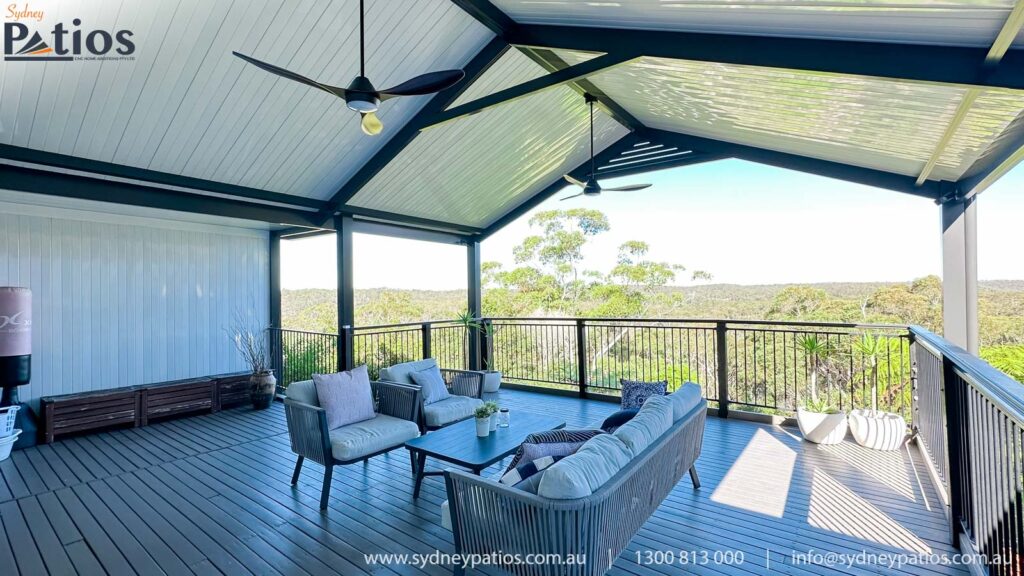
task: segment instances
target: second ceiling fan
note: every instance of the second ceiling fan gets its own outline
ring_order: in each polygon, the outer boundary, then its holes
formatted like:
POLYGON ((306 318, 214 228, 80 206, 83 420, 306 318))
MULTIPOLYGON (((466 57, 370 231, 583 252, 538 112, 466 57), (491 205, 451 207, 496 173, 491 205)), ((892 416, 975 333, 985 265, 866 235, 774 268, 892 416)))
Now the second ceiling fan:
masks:
POLYGON ((324 84, 285 69, 233 51, 234 55, 262 69, 282 77, 296 81, 327 92, 345 100, 347 107, 360 114, 362 131, 368 135, 377 135, 383 130, 383 124, 375 114, 381 101, 401 96, 425 95, 441 91, 459 82, 466 74, 461 70, 446 70, 422 74, 395 86, 384 90, 377 90, 365 74, 365 53, 364 0, 359 0, 360 71, 358 76, 345 88, 324 84))
POLYGON ((594 151, 594 104, 597 98, 587 92, 584 97, 589 106, 590 136, 590 173, 585 183, 568 174, 564 175, 565 180, 583 189, 581 192, 562 198, 563 201, 581 196, 599 196, 603 191, 610 192, 624 192, 640 190, 650 187, 652 184, 639 184, 610 188, 602 188, 596 178, 596 173, 594 151))

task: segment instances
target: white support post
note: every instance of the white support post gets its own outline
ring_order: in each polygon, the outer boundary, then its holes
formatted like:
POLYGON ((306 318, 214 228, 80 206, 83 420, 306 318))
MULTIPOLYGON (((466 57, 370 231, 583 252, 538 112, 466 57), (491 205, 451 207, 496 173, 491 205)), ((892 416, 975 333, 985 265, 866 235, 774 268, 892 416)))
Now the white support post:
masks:
POLYGON ((976 208, 977 196, 966 200, 954 199, 941 204, 943 263, 943 322, 944 338, 977 356, 979 349, 977 270, 977 235, 976 208))

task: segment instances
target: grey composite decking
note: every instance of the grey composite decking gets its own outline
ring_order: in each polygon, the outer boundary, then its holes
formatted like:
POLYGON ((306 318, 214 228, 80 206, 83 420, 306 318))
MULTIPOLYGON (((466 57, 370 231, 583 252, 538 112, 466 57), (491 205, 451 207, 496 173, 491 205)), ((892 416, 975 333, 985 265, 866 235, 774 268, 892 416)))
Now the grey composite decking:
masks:
MULTIPOLYGON (((442 478, 428 476, 419 499, 413 502, 408 452, 400 449, 367 463, 336 468, 329 509, 322 515, 317 508, 323 468, 307 462, 297 490, 288 486, 295 457, 290 453, 281 404, 261 413, 241 409, 69 439, 15 453, 0 469, 0 574, 364 574, 450 574, 446 567, 368 566, 363 554, 452 552, 451 534, 440 526, 439 505, 445 498, 442 478)), ((802 442, 795 431, 734 420, 709 419, 699 469, 703 486, 696 492, 685 477, 616 562, 611 574, 645 576, 676 574, 895 574, 961 574, 964 568, 938 565, 891 567, 868 564, 842 568, 793 563, 792 552, 922 554, 951 554, 942 507, 915 452, 877 453, 849 444, 826 448, 802 442), (652 551, 712 551, 743 551, 743 565, 697 565, 637 563, 637 552, 652 551)), ((545 411, 565 418, 570 428, 594 426, 615 409, 614 404, 506 390, 498 400, 513 410, 545 411)), ((496 474, 501 463, 483 473, 496 474)), ((502 574, 492 567, 480 573, 502 574)))

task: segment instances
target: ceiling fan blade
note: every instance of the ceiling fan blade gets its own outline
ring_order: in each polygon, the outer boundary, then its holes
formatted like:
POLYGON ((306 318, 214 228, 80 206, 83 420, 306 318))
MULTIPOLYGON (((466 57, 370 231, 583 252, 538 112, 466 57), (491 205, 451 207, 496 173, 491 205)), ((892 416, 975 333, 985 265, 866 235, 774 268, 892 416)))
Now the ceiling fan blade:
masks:
POLYGON ((585 195, 581 192, 579 193, 562 198, 559 200, 563 201, 585 195))
POLYGON ((584 183, 577 179, 569 175, 564 175, 564 179, 570 183, 580 187, 583 188, 587 185, 584 183))
POLYGON ((619 192, 630 191, 634 191, 644 189, 653 185, 651 184, 638 184, 634 185, 629 185, 620 187, 610 188, 602 188, 602 191, 619 192))
POLYGON ((285 69, 233 51, 232 53, 241 59, 262 69, 282 77, 305 84, 312 87, 325 91, 341 98, 345 97, 345 89, 324 84, 285 69))
POLYGON ((438 92, 452 86, 460 81, 466 74, 461 70, 445 70, 427 73, 413 78, 391 88, 380 91, 380 99, 384 100, 392 97, 428 94, 438 92))

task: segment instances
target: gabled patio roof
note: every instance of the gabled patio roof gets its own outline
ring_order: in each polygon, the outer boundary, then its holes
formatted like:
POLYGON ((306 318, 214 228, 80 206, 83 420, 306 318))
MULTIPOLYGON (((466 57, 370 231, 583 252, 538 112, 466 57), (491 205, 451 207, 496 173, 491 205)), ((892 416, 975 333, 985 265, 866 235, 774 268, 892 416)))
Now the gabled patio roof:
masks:
POLYGON ((457 238, 483 238, 563 187, 562 174, 584 177, 589 172, 585 91, 598 97, 596 127, 600 174, 620 175, 734 157, 885 188, 939 201, 975 195, 1019 161, 1024 141, 1021 115, 1024 110, 1024 50, 1019 39, 1024 9, 1010 0, 936 2, 751 0, 744 2, 658 2, 585 3, 466 0, 368 3, 368 72, 379 85, 390 85, 427 70, 463 67, 468 77, 457 86, 434 96, 395 99, 381 106, 384 134, 374 139, 360 133, 357 116, 330 95, 272 76, 231 56, 236 49, 331 84, 344 85, 357 72, 357 2, 297 6, 275 0, 262 7, 152 1, 130 13, 101 9, 84 16, 97 28, 132 28, 138 36, 135 62, 4 62, 0 149, 5 188, 249 218, 281 227, 331 228, 333 215, 450 233, 457 238))

